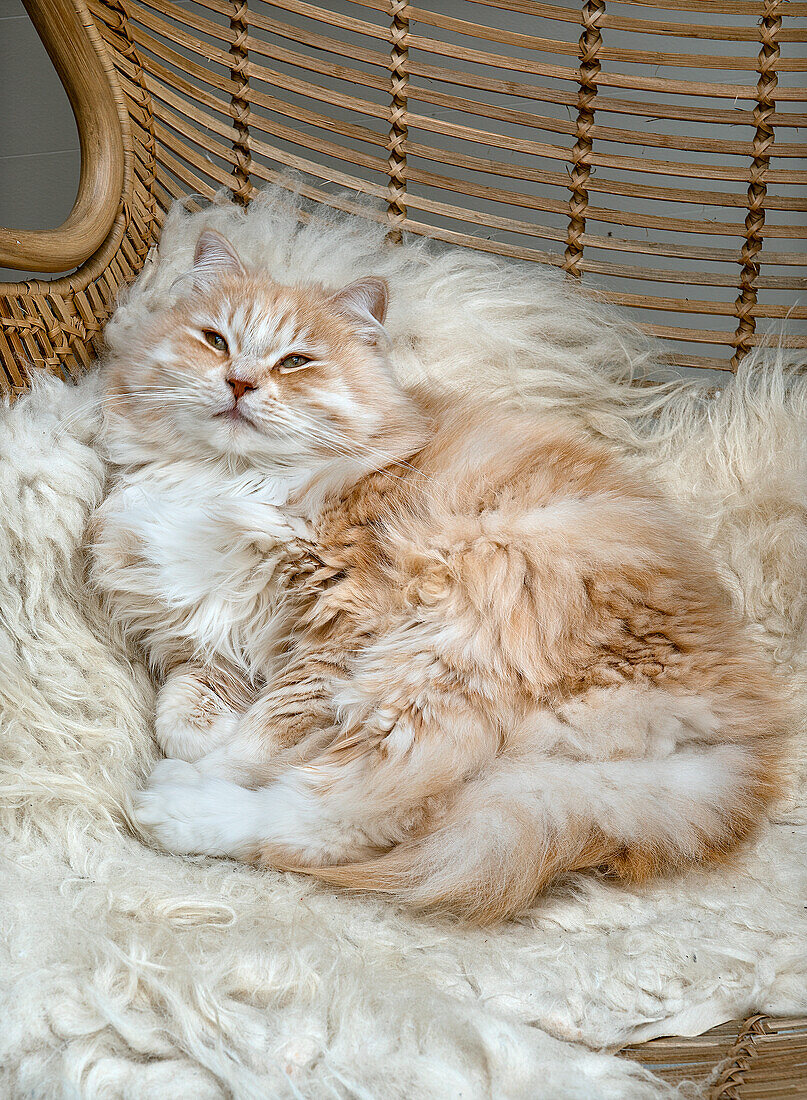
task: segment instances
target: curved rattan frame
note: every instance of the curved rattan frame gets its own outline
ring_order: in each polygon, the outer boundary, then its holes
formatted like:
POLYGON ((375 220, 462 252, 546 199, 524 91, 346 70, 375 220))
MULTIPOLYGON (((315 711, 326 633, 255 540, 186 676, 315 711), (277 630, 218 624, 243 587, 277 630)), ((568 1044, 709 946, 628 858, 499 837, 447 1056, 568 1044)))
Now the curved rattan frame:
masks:
MULTIPOLYGON (((770 189, 807 183, 807 174, 791 166, 805 147, 779 140, 781 129, 804 124, 807 116, 781 108, 807 99, 804 88, 778 88, 778 73, 807 71, 804 57, 783 57, 780 44, 807 42, 807 31, 784 22, 807 13, 807 3, 779 0, 634 0, 633 6, 685 11, 688 22, 610 15, 605 0, 583 0, 579 10, 531 0, 468 0, 469 9, 523 13, 580 26, 579 42, 552 40, 420 9, 402 0, 353 0, 366 22, 302 0, 272 0, 290 21, 271 19, 241 0, 195 0, 203 15, 162 0, 23 0, 71 99, 79 130, 83 164, 76 205, 63 227, 45 233, 0 229, 0 265, 35 271, 75 270, 57 279, 0 284, 0 385, 14 393, 24 388, 32 365, 74 376, 90 364, 119 289, 140 271, 172 199, 192 191, 208 198, 224 186, 238 202, 249 203, 258 181, 284 182, 286 168, 309 173, 302 191, 313 199, 349 209, 356 204, 326 188, 329 181, 385 201, 391 243, 407 231, 516 258, 548 262, 577 278, 587 274, 680 282, 680 272, 596 259, 605 239, 591 232, 591 223, 696 233, 697 220, 600 207, 591 199, 654 198, 665 203, 723 205, 744 212, 734 264, 736 296, 722 313, 735 319, 730 361, 690 355, 684 363, 733 369, 760 337, 756 320, 789 312, 760 306, 761 291, 807 289, 804 276, 765 275, 764 262, 798 270, 799 255, 764 245, 789 234, 766 224, 766 211, 804 211, 807 202, 770 189), (521 190, 500 193, 521 210, 566 218, 563 230, 477 209, 472 233, 457 227, 468 211, 445 200, 494 200, 494 182, 514 172, 501 159, 508 140, 482 124, 530 125, 569 139, 573 146, 521 137, 517 144, 526 155, 568 167, 568 174, 530 163, 520 166, 521 190), (604 35, 613 31, 757 44, 755 56, 728 58, 702 52, 651 54, 609 46, 604 35), (636 92, 656 94, 653 118, 748 127, 748 139, 682 137, 603 124, 601 118, 649 115, 636 92), (683 153, 708 149, 746 159, 745 167, 694 166, 600 151, 603 142, 683 153), (722 107, 698 105, 705 82, 635 74, 632 67, 661 57, 674 70, 727 68, 729 78, 707 85, 722 107), (612 164, 710 181, 710 191, 596 175, 612 164), (477 69, 457 65, 459 50, 451 35, 478 37, 477 69), (474 126, 424 114, 417 104, 475 112, 474 126), (486 156, 435 143, 439 137, 488 143, 486 156), (507 231, 556 243, 555 253, 507 239, 507 231), (532 61, 524 49, 553 50, 572 65, 532 61), (562 200, 527 190, 532 183, 569 193, 562 200), (747 185, 744 196, 719 190, 721 180, 747 185), (720 14, 749 17, 743 26, 721 26, 720 14), (575 118, 552 117, 547 105, 569 107, 575 118), (530 109, 505 107, 501 96, 530 103, 530 109), (750 87, 732 79, 738 71, 757 78, 750 87), (449 174, 457 167, 479 172, 479 179, 449 174), (317 83, 329 71, 343 90, 317 83), (688 14, 706 12, 709 24, 692 23, 688 14), (770 167, 774 157, 788 157, 786 168, 770 167)), ((807 1018, 776 1020, 759 1015, 717 1028, 696 1039, 660 1039, 623 1051, 674 1082, 692 1077, 707 1083, 712 1100, 770 1100, 807 1095, 807 1018)), ((689 245, 654 247, 621 239, 609 246, 632 254, 692 259, 689 245)), ((599 297, 636 306, 641 295, 605 291, 599 297)), ((666 339, 681 333, 650 322, 643 327, 666 339)), ((684 303, 708 319, 710 302, 684 303)), ((807 339, 786 334, 784 344, 803 349, 807 339)), ((793 239, 807 236, 804 226, 794 226, 793 239)))
POLYGON ((110 11, 119 15, 118 56, 114 60, 83 0, 23 0, 66 89, 76 117, 82 153, 82 168, 77 199, 70 216, 61 228, 47 233, 0 229, 0 264, 31 270, 52 270, 76 264, 76 271, 55 280, 28 280, 18 283, 0 283, 0 389, 15 394, 26 387, 30 369, 42 368, 73 377, 89 366, 99 349, 100 334, 111 312, 119 289, 139 273, 151 246, 157 241, 161 217, 154 194, 156 149, 150 103, 136 49, 127 31, 124 4, 111 4, 110 11), (135 80, 124 95, 118 76, 124 65, 135 80))
POLYGON ((69 217, 59 228, 49 231, 29 231, 0 228, 0 262, 8 266, 51 272, 79 265, 101 246, 112 227, 124 188, 126 164, 125 145, 130 132, 128 114, 117 89, 109 60, 88 10, 74 7, 69 0, 52 0, 46 5, 28 3, 28 12, 47 49, 67 92, 77 121, 81 152, 81 170, 77 198, 69 217))

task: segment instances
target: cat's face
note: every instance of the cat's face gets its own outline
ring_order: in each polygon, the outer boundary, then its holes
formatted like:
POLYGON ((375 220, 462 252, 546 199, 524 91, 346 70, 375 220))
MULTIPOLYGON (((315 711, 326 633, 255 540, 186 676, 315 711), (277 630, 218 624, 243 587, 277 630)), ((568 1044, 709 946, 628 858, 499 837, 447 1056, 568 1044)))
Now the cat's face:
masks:
POLYGON ((317 287, 284 287, 261 275, 247 273, 227 240, 209 229, 202 234, 195 254, 193 291, 143 333, 142 342, 109 364, 106 410, 110 431, 164 446, 167 452, 195 452, 236 456, 259 465, 306 465, 381 448, 389 428, 406 416, 408 401, 390 375, 384 352, 383 322, 387 298, 386 284, 379 278, 365 278, 332 295, 317 287))

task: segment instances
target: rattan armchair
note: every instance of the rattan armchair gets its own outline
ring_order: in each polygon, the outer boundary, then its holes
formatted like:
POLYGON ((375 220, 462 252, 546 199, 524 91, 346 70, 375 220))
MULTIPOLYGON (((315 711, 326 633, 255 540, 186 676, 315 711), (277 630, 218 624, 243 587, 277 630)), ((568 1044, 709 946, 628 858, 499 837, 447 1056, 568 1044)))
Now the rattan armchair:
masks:
MULTIPOLYGON (((208 198, 224 187, 246 205, 262 181, 288 185, 288 169, 304 174, 297 186, 312 200, 369 213, 350 193, 380 200, 368 215, 387 221, 393 246, 405 230, 463 246, 559 267, 602 299, 631 307, 645 329, 665 341, 673 365, 731 370, 768 335, 766 325, 787 348, 807 348, 797 294, 807 286, 799 244, 806 237, 804 146, 790 140, 804 122, 805 4, 787 0, 645 0, 537 3, 532 0, 465 0, 419 8, 400 0, 359 0, 318 6, 303 0, 23 0, 69 95, 79 129, 83 165, 75 207, 64 225, 51 231, 0 230, 0 265, 59 277, 0 284, 0 381, 11 393, 24 389, 32 365, 74 377, 90 364, 119 288, 139 273, 171 201, 190 192, 208 198)), ((807 1018, 781 1021, 755 1015, 691 1040, 659 1039, 627 1052, 672 1079, 705 1076, 722 1064, 714 1098, 807 1097, 807 1018)))

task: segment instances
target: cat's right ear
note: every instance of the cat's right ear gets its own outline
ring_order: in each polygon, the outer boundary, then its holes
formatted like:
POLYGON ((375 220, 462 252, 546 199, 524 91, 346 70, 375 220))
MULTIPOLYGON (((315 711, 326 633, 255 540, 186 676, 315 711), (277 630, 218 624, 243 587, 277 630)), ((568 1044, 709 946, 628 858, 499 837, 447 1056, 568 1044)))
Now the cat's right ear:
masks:
POLYGON ((200 236, 195 249, 193 271, 194 285, 196 289, 206 289, 223 275, 245 275, 246 271, 238 255, 229 241, 214 229, 205 229, 200 236))

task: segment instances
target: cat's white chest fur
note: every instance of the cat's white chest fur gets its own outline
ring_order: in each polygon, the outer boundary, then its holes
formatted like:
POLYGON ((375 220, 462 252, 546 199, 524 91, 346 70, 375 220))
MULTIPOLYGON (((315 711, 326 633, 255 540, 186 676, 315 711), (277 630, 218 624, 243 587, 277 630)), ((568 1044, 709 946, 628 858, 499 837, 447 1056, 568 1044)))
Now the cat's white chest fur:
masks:
POLYGON ((284 617, 276 613, 283 594, 282 574, 289 568, 291 548, 306 533, 300 521, 289 517, 282 508, 294 485, 275 479, 258 479, 253 475, 223 475, 200 468, 157 464, 122 475, 99 512, 96 575, 102 587, 114 594, 116 609, 123 614, 127 626, 144 639, 158 662, 220 655, 248 672, 267 666, 278 646, 284 617))

